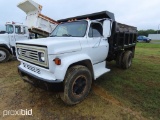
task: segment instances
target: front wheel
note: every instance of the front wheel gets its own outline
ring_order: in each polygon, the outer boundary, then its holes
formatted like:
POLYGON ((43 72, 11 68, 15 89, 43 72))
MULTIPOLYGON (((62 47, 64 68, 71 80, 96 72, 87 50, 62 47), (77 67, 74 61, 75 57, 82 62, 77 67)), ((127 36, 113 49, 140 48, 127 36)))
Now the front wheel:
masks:
POLYGON ((64 82, 64 92, 60 94, 61 99, 67 104, 69 105, 73 105, 78 103, 82 101, 88 94, 91 88, 92 80, 91 74, 89 70, 85 66, 77 65, 78 66, 74 66, 70 68, 69 69, 66 75, 64 82))
POLYGON ((7 62, 9 60, 10 56, 10 54, 8 50, 4 48, 0 48, 0 63, 7 62))

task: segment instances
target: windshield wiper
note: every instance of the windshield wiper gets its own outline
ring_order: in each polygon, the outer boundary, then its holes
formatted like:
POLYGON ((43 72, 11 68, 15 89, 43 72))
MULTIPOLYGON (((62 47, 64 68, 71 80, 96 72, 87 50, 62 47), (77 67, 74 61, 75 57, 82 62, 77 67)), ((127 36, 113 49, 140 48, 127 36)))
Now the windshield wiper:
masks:
POLYGON ((68 34, 64 34, 61 36, 66 36, 71 37, 73 35, 68 34))

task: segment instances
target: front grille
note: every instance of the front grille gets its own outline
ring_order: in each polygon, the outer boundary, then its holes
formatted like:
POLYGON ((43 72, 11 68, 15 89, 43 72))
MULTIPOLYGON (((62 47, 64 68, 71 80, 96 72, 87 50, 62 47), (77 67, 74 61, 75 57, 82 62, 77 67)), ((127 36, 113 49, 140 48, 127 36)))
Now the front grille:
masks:
POLYGON ((36 46, 25 45, 17 44, 16 49, 17 47, 17 50, 18 58, 25 61, 38 65, 43 67, 48 68, 48 62, 47 49, 46 47, 42 47, 36 46), (44 53, 45 60, 44 62, 40 61, 40 59, 38 53, 41 53, 39 52, 44 53))
POLYGON ((38 55, 38 51, 33 50, 21 49, 21 55, 22 57, 26 57, 26 58, 38 61, 39 60, 38 55))

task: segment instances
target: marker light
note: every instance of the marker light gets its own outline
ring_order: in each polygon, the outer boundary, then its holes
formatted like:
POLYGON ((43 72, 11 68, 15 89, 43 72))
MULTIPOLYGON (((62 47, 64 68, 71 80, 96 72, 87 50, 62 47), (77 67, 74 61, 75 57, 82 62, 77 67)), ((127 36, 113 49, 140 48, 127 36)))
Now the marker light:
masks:
POLYGON ((61 59, 57 58, 56 58, 52 61, 54 61, 56 65, 61 65, 61 59))

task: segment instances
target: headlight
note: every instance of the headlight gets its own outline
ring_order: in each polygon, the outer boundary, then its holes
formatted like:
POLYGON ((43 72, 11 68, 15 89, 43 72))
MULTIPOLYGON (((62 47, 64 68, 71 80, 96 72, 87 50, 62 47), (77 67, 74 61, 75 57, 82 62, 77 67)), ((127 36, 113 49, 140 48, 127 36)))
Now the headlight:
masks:
POLYGON ((17 54, 20 55, 21 53, 21 49, 19 48, 17 48, 17 54))
POLYGON ((41 62, 45 62, 45 56, 43 52, 38 52, 39 60, 41 62))

